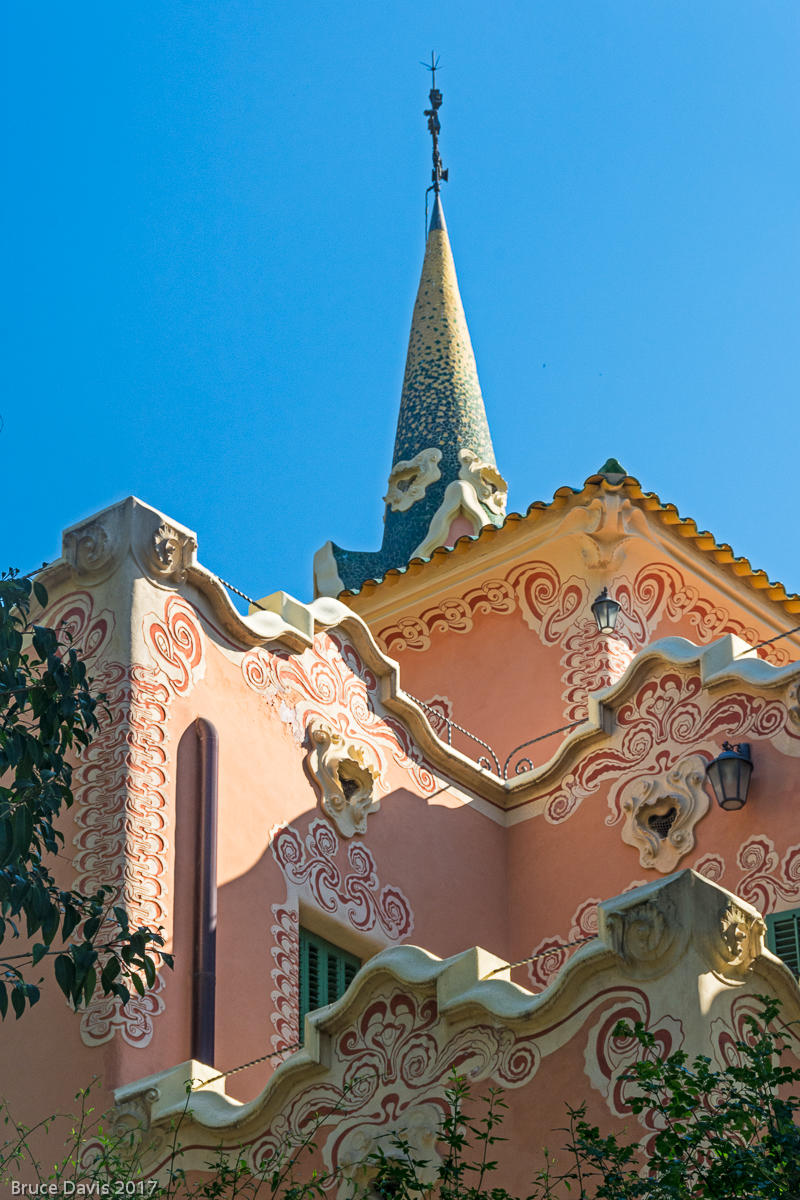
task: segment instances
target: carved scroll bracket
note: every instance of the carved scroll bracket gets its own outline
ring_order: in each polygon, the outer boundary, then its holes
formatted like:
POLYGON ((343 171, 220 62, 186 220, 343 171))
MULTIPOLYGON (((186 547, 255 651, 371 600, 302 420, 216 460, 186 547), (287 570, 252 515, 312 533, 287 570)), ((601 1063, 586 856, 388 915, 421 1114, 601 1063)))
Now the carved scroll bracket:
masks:
POLYGON ((646 978, 663 974, 669 969, 684 947, 687 937, 682 933, 672 898, 668 892, 660 892, 630 905, 620 905, 609 912, 610 906, 600 905, 598 911, 600 934, 623 961, 635 977, 646 978))
POLYGON ((413 459, 400 461, 394 465, 389 476, 388 487, 384 500, 392 511, 405 512, 424 496, 428 486, 441 478, 441 473, 438 465, 442 457, 442 451, 436 448, 426 448, 419 452, 413 459))
POLYGON ((87 520, 65 530, 62 537, 62 555, 70 567, 74 576, 89 583, 97 583, 111 575, 118 567, 128 547, 125 525, 125 514, 121 505, 106 510, 87 520))
POLYGON ((321 807, 345 838, 366 832, 367 817, 380 808, 380 801, 376 795, 380 781, 380 770, 377 757, 367 746, 351 742, 340 732, 318 718, 312 718, 307 727, 309 746, 308 767, 321 792, 321 807))
POLYGON ((504 516, 506 511, 508 484, 494 465, 480 460, 474 452, 468 449, 462 449, 458 455, 460 463, 459 478, 472 485, 479 501, 492 513, 497 516, 504 516))

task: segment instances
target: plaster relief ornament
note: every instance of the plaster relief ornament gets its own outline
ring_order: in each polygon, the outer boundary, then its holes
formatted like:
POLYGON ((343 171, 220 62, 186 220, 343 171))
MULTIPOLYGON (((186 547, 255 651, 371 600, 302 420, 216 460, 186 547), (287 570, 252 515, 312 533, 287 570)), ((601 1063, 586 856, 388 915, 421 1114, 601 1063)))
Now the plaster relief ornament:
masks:
POLYGON ((383 1195, 386 1181, 382 1177, 382 1171, 393 1164, 415 1160, 415 1177, 420 1184, 434 1184, 442 1155, 437 1151, 437 1134, 441 1124, 441 1110, 437 1104, 428 1102, 404 1110, 400 1127, 382 1123, 358 1125, 341 1140, 338 1153, 339 1161, 344 1169, 345 1179, 339 1193, 343 1198, 352 1195, 354 1182, 360 1186, 368 1197, 379 1197, 383 1195))
POLYGON ((438 465, 442 457, 442 451, 436 448, 425 448, 411 459, 397 462, 393 467, 390 473, 387 492, 383 499, 393 512, 404 512, 411 508, 415 503, 423 498, 428 486, 441 478, 441 473, 438 465))
POLYGON ((480 502, 491 512, 498 516, 504 516, 506 511, 508 484, 497 469, 492 463, 481 461, 476 453, 469 449, 462 449, 458 456, 460 464, 459 478, 472 485, 480 502))
POLYGON ((758 911, 745 902, 720 889, 715 893, 707 893, 706 899, 695 923, 695 944, 706 962, 718 978, 729 981, 743 978, 750 969, 753 962, 763 951, 766 926, 758 911))
POLYGON ((308 767, 321 792, 321 807, 345 838, 365 833, 368 815, 380 809, 380 801, 374 796, 381 778, 377 757, 365 746, 348 741, 340 732, 318 718, 312 718, 307 727, 309 744, 308 767))
POLYGON ((106 529, 100 521, 94 520, 79 528, 65 532, 63 540, 63 554, 77 575, 93 575, 103 570, 112 558, 112 542, 106 529))
POLYGON ((680 929, 670 896, 665 893, 659 893, 646 900, 629 904, 621 903, 613 910, 602 904, 599 909, 599 935, 609 941, 614 951, 625 963, 632 976, 643 978, 664 974, 670 967, 686 940, 680 929))
POLYGON ((625 820, 621 833, 624 842, 639 849, 639 861, 643 867, 667 874, 673 871, 682 857, 695 848, 694 827, 709 810, 710 800, 705 788, 705 759, 700 755, 690 755, 661 775, 634 780, 624 790, 621 797, 621 807, 625 820))
POLYGON ((156 582, 166 583, 172 586, 180 585, 185 581, 187 568, 191 565, 196 549, 196 542, 193 536, 163 521, 154 532, 145 551, 146 566, 156 582))
POLYGON ((751 912, 746 911, 742 906, 731 901, 722 916, 720 923, 720 941, 718 949, 726 967, 749 965, 760 951, 766 929, 765 923, 751 912))
POLYGON ((129 543, 128 515, 129 501, 111 507, 83 522, 73 525, 62 533, 62 555, 76 577, 90 580, 93 585, 99 583, 117 570, 128 549, 129 543))

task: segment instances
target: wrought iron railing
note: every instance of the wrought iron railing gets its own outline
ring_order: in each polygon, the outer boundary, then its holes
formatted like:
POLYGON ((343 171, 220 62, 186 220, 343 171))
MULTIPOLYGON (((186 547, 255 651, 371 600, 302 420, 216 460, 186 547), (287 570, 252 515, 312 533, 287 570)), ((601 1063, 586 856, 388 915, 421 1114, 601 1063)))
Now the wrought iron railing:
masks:
MULTIPOLYGON (((504 781, 509 779, 509 769, 517 754, 527 747, 557 735, 571 730, 585 722, 581 719, 523 742, 510 751, 501 768, 499 758, 489 744, 454 721, 439 709, 407 693, 412 700, 426 712, 433 732, 442 740, 439 732, 441 727, 445 728, 447 744, 452 747, 454 731, 483 748, 486 754, 469 754, 479 766, 494 772, 504 781)), ((534 763, 529 757, 523 756, 514 764, 513 775, 519 775, 533 769, 534 763)))
MULTIPOLYGON (((510 752, 503 765, 502 778, 507 781, 509 774, 509 766, 519 752, 525 748, 534 744, 545 740, 558 734, 567 732, 584 723, 583 718, 521 743, 510 752)), ((533 769, 535 763, 525 755, 517 761, 514 770, 514 775, 519 775, 533 769)))
POLYGON ((412 695, 407 693, 412 700, 429 715, 429 722, 434 732, 439 736, 436 726, 442 724, 446 726, 447 736, 447 744, 453 747, 453 730, 481 746, 491 756, 491 760, 484 755, 479 755, 475 760, 478 764, 488 770, 494 770, 500 777, 501 771, 499 759, 489 744, 452 720, 439 709, 434 707, 412 695), (430 719, 431 713, 436 720, 430 719))

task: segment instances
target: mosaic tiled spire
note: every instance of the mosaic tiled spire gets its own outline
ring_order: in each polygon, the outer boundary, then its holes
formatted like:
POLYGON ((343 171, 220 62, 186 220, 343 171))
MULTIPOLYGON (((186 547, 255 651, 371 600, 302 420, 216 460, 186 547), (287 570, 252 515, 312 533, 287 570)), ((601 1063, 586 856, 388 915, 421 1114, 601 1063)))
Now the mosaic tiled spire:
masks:
POLYGON ((458 450, 468 447, 494 466, 494 454, 471 342, 459 291, 454 262, 440 197, 436 195, 412 321, 393 457, 393 466, 432 446, 443 450, 442 473, 449 480, 459 476, 458 450))
POLYGON ((428 557, 436 546, 449 544, 462 533, 476 533, 483 525, 503 523, 506 487, 497 469, 471 342, 458 287, 454 263, 439 193, 435 195, 420 282, 413 315, 386 505, 382 548, 375 552, 347 551, 329 542, 315 557, 315 585, 319 594, 335 594, 343 589, 357 590, 366 579, 380 579, 389 568, 405 566, 414 556, 428 557))

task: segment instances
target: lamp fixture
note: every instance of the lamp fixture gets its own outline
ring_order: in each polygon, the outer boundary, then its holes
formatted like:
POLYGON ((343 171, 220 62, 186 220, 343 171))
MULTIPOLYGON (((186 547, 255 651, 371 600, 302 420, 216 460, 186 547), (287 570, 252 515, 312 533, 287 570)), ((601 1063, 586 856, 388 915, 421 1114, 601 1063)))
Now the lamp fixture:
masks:
POLYGON ((607 587, 604 587, 591 606, 600 634, 608 634, 614 632, 621 607, 619 603, 609 596, 607 587))
POLYGON ((712 785, 718 805, 726 811, 734 811, 742 808, 746 803, 753 766, 749 743, 740 743, 734 746, 725 740, 720 755, 706 765, 706 774, 712 785))

